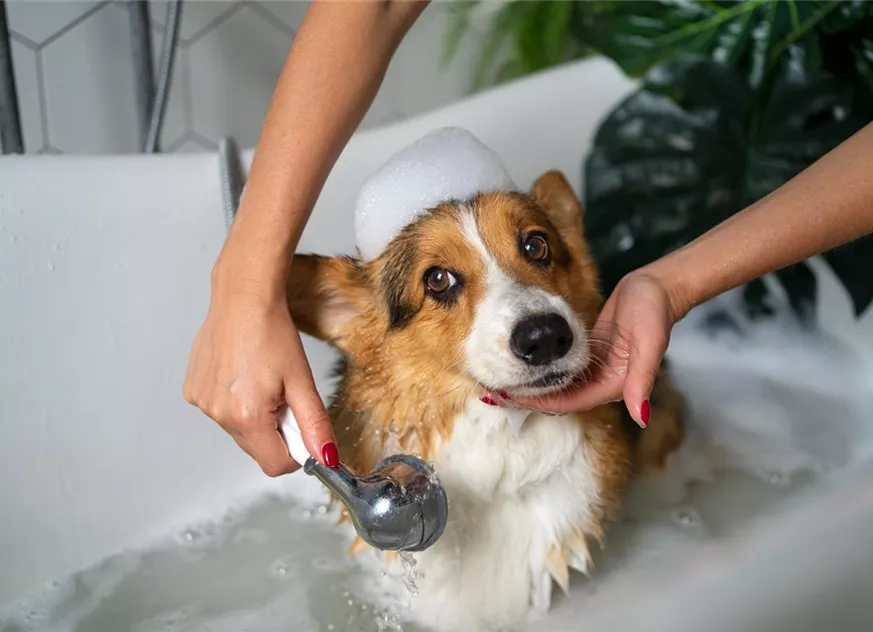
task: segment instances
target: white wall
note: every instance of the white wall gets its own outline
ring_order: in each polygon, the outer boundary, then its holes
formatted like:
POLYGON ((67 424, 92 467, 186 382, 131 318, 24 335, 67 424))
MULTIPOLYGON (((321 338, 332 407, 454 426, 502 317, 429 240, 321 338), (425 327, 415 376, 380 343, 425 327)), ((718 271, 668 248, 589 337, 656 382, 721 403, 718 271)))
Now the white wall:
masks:
MULTIPOLYGON (((126 153, 137 151, 137 116, 128 9, 124 0, 114 2, 91 0, 7 0, 15 77, 18 87, 26 153, 126 153)), ((162 140, 164 150, 174 152, 214 150, 221 136, 233 135, 241 146, 254 147, 282 63, 309 4, 304 0, 185 0, 180 28, 180 44, 162 140)), ((439 64, 447 19, 447 2, 433 2, 417 22, 397 52, 379 94, 363 124, 364 128, 403 119, 463 97, 470 85, 472 61, 478 38, 475 30, 465 41, 456 60, 444 70, 439 64)), ((166 2, 151 0, 155 58, 160 54, 166 2)))

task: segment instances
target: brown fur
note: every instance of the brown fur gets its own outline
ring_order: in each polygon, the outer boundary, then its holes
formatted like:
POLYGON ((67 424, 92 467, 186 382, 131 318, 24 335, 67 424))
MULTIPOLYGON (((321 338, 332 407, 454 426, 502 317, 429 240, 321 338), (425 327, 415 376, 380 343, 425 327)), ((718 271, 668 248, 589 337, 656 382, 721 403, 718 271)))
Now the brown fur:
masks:
MULTIPOLYGON (((453 423, 470 396, 478 396, 483 388, 463 372, 463 342, 472 325, 476 306, 484 290, 482 262, 470 244, 461 237, 457 205, 444 204, 404 229, 375 261, 299 255, 294 258, 288 285, 289 308, 299 330, 334 345, 344 356, 338 388, 329 407, 344 462, 358 473, 368 473, 385 455, 387 440, 396 440, 396 448, 432 460, 437 442, 451 437, 453 423), (451 306, 440 305, 426 296, 423 277, 430 266, 448 267, 463 279, 463 290, 451 306)), ((593 325, 602 305, 596 267, 588 250, 582 225, 582 208, 562 174, 551 171, 538 179, 529 195, 500 193, 481 195, 466 204, 475 209, 479 231, 488 248, 503 268, 522 282, 541 287, 566 299, 588 327, 593 325), (537 230, 547 235, 553 262, 547 269, 537 269, 521 258, 515 240, 506 238, 521 231, 537 230)), ((584 450, 603 486, 603 503, 593 509, 595 524, 579 526, 580 531, 569 534, 563 552, 579 549, 579 538, 602 538, 601 522, 617 514, 625 486, 633 470, 642 475, 662 470, 668 455, 683 441, 683 399, 670 383, 665 366, 652 394, 652 419, 650 428, 640 434, 617 403, 575 415, 586 437, 584 450)))

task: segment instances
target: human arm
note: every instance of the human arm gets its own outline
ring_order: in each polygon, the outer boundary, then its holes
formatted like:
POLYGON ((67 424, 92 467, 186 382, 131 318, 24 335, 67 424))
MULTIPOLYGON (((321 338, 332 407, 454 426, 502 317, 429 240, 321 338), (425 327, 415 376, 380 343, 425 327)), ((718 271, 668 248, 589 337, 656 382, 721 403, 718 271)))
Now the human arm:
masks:
POLYGON ((312 2, 294 41, 269 106, 239 209, 212 273, 210 308, 193 344, 184 389, 185 398, 221 425, 272 477, 297 469, 277 428, 276 411, 284 402, 292 409, 309 452, 326 463, 336 459, 336 440, 286 303, 286 282, 293 255, 317 198, 332 167, 374 99, 392 57, 403 37, 428 3, 423 1, 312 2))
POLYGON ((551 411, 582 410, 623 398, 632 416, 643 425, 648 424, 648 399, 670 337, 671 328, 693 308, 722 293, 760 277, 873 232, 873 125, 871 123, 778 189, 676 251, 628 275, 618 284, 602 311, 594 330, 596 339, 603 344, 603 368, 597 371, 593 379, 567 392, 542 398, 513 398, 515 405, 551 411))

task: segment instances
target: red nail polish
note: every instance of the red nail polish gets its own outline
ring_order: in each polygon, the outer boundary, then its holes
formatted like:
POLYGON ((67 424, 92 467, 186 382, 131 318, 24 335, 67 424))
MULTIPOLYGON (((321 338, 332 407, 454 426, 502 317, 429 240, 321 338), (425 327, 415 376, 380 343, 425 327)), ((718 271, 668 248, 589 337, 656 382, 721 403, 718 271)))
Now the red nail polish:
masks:
POLYGON ((322 454, 324 464, 331 468, 337 468, 339 465, 339 459, 338 450, 336 444, 332 442, 323 445, 322 454))
POLYGON ((650 418, 650 405, 649 400, 644 400, 640 408, 640 418, 644 428, 648 425, 650 418))
POLYGON ((498 391, 498 395, 503 399, 509 401, 510 398, 508 393, 505 391, 498 391))
POLYGON ((489 396, 487 395, 483 395, 479 398, 481 402, 491 406, 495 406, 499 405, 489 396))

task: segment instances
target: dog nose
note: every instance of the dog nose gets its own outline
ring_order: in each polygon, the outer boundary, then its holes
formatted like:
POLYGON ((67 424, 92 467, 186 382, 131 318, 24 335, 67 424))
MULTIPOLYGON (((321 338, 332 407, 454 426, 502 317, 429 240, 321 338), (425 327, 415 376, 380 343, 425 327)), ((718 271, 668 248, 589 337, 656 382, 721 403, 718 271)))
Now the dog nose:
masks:
POLYGON ((517 323, 510 337, 510 346, 514 354, 528 364, 535 366, 547 364, 562 357, 567 354, 573 344, 573 335, 567 320, 555 313, 531 315, 517 323))

